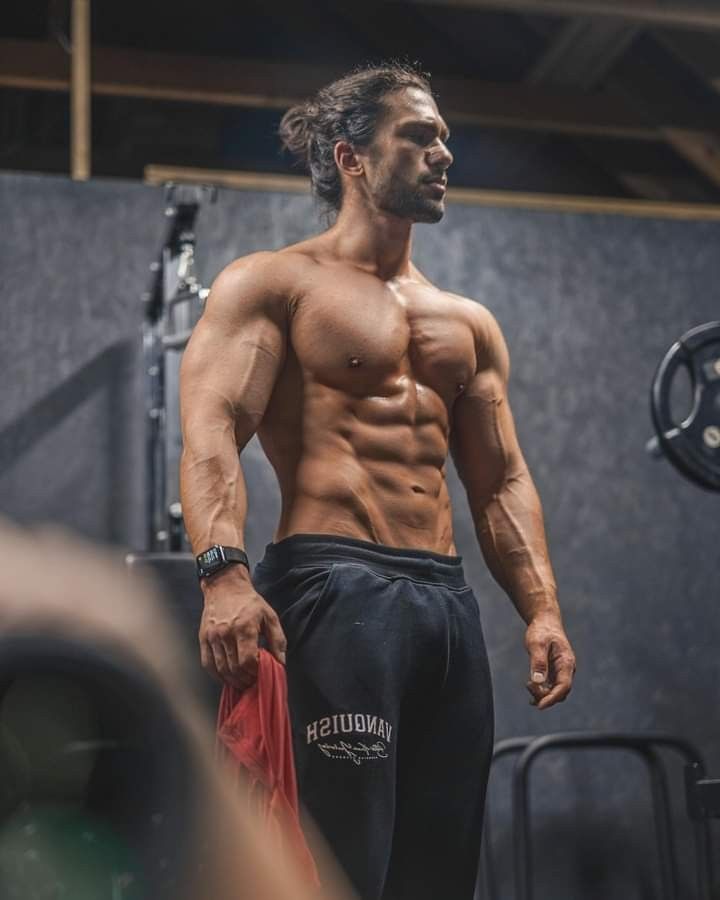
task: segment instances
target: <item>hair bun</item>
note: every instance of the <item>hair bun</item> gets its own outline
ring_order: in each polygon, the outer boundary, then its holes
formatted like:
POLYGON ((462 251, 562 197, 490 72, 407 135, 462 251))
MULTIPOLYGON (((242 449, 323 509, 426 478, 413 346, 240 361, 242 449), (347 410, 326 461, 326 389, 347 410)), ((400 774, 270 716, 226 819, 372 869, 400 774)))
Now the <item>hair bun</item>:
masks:
POLYGON ((309 157, 310 145, 313 135, 316 121, 320 111, 318 106, 311 101, 290 108, 283 116, 278 129, 278 133, 283 146, 305 166, 309 166, 309 157))

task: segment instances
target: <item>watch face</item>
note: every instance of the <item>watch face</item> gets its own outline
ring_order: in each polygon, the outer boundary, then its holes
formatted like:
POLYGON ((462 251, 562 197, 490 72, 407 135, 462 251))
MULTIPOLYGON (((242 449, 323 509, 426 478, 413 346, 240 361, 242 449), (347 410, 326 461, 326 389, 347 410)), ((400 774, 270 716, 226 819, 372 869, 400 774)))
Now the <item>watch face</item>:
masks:
POLYGON ((213 546, 206 551, 199 557, 199 561, 202 567, 206 569, 211 569, 224 561, 224 558, 221 549, 217 546, 213 546))

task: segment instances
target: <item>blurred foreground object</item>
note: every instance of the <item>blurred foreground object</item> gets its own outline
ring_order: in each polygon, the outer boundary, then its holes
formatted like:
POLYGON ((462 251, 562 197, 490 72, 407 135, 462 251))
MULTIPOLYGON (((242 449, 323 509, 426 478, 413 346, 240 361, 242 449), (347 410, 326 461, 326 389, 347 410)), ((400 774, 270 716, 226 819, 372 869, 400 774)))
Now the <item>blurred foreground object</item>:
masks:
MULTIPOLYGON (((322 895, 307 888, 291 862, 274 854, 242 796, 243 786, 214 760, 214 729, 191 688, 191 677, 174 623, 163 613, 149 581, 131 573, 109 554, 51 527, 29 533, 0 520, 0 896, 5 900, 66 899, 81 900, 301 900, 322 895)), ((336 900, 350 896, 338 882, 321 897, 336 900)))

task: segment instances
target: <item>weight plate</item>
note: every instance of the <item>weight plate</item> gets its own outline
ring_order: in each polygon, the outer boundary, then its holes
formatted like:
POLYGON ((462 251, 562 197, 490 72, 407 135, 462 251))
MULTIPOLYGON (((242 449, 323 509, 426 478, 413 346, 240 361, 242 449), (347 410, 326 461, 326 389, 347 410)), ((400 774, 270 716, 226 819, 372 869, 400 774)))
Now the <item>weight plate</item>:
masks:
POLYGON ((684 476, 705 489, 720 491, 720 446, 712 439, 720 425, 720 322, 710 322, 692 329, 685 334, 667 351, 654 376, 651 391, 651 414, 659 442, 664 454, 684 476), (672 419, 670 399, 673 382, 681 366, 686 369, 690 377, 693 400, 692 411, 682 422, 678 423, 672 419))

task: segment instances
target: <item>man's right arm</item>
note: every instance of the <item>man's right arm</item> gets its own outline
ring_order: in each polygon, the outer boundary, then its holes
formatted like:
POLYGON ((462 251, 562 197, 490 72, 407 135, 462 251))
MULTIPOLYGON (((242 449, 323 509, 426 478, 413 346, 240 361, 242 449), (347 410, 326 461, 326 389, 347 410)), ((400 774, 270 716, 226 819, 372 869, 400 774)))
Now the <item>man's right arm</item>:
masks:
MULTIPOLYGON (((259 426, 285 358, 287 335, 287 293, 276 253, 257 253, 232 263, 217 277, 183 356, 180 375, 180 395, 183 443, 180 471, 181 499, 186 530, 196 555, 215 543, 244 548, 244 529, 247 510, 247 495, 239 454, 259 426)), ((258 634, 264 631, 270 651, 284 663, 285 639, 277 615, 253 588, 247 568, 237 563, 202 581, 205 605, 199 634, 202 662, 207 671, 241 688, 249 685, 255 678, 258 634)))

